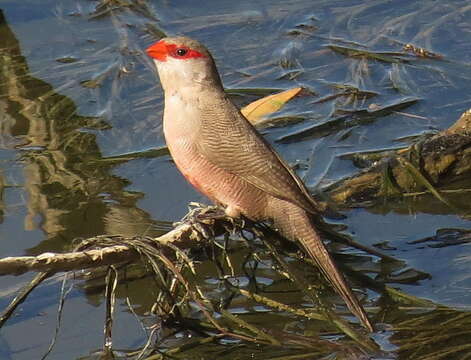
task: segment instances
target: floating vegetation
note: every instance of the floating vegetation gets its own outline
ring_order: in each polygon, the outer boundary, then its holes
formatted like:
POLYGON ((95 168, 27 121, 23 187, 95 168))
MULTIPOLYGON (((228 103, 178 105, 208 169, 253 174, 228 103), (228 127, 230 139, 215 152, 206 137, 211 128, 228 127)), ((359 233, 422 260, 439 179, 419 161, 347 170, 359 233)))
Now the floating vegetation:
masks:
POLYGON ((120 0, 100 0, 96 6, 93 12, 89 14, 89 19, 98 19, 109 16, 113 14, 113 12, 121 12, 127 10, 134 12, 138 15, 143 16, 154 21, 158 21, 154 13, 147 3, 146 1, 120 0))
POLYGON ((434 236, 408 242, 411 244, 423 244, 429 247, 434 248, 439 248, 458 245, 462 244, 471 243, 471 230, 462 229, 446 228, 437 230, 434 236))
POLYGON ((402 53, 394 52, 376 52, 367 50, 344 46, 330 44, 325 46, 334 51, 346 56, 354 58, 364 58, 368 59, 392 64, 395 63, 407 62, 408 60, 406 54, 402 53))
POLYGON ((417 47, 411 44, 405 44, 403 47, 404 50, 410 52, 419 57, 433 59, 439 59, 439 60, 443 58, 444 57, 440 55, 427 50, 419 47, 417 47))
POLYGON ((370 104, 365 108, 349 110, 350 109, 336 109, 332 118, 319 124, 312 125, 290 134, 284 135, 278 138, 276 142, 285 143, 289 143, 314 138, 323 137, 338 131, 344 129, 359 125, 368 124, 388 115, 416 104, 421 99, 413 98, 404 98, 385 104, 370 104))
POLYGON ((79 61, 79 59, 73 56, 65 56, 56 59, 57 62, 67 64, 71 63, 75 63, 75 62, 79 61))
POLYGON ((351 85, 343 84, 332 84, 332 87, 339 91, 338 93, 330 95, 325 96, 313 102, 315 104, 327 102, 339 98, 349 97, 348 103, 352 103, 358 100, 362 101, 379 95, 378 93, 373 91, 363 90, 351 85))

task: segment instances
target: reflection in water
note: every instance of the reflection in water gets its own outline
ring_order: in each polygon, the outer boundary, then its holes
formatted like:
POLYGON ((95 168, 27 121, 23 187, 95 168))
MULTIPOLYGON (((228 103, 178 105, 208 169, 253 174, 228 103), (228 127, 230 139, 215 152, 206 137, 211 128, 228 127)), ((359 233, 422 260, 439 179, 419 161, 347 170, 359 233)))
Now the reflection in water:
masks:
POLYGON ((17 148, 20 161, 24 168, 24 188, 27 193, 27 215, 25 219, 25 229, 33 229, 37 224, 46 234, 47 239, 29 251, 33 253, 67 248, 71 240, 77 237, 86 237, 104 233, 137 234, 141 233, 152 234, 156 230, 149 215, 134 205, 142 195, 123 190, 129 183, 126 179, 110 174, 113 167, 125 161, 103 161, 94 131, 110 128, 103 120, 97 117, 87 117, 79 115, 75 104, 69 98, 54 91, 52 86, 39 79, 30 76, 26 60, 21 54, 19 44, 0 11, 0 109, 4 110, 0 124, 2 145, 6 148, 17 148))

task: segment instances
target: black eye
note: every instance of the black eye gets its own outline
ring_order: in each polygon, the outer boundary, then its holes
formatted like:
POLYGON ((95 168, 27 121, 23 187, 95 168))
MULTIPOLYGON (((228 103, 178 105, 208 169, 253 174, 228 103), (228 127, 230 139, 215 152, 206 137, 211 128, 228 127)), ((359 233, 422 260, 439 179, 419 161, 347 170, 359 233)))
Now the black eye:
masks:
POLYGON ((184 48, 178 48, 176 51, 176 55, 179 56, 185 56, 188 52, 188 50, 184 48))

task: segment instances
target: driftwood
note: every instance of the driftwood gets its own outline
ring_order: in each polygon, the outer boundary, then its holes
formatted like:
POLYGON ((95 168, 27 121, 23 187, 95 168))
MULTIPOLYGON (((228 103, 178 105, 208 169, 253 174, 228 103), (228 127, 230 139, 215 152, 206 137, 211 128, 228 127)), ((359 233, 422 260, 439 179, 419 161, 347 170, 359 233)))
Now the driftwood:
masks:
POLYGON ((234 222, 229 218, 225 216, 215 207, 193 209, 187 216, 185 221, 177 225, 174 229, 159 237, 125 237, 118 235, 103 235, 83 240, 73 252, 63 253, 55 253, 49 252, 34 256, 7 257, 0 259, 0 275, 11 274, 19 274, 29 271, 35 271, 52 273, 66 271, 79 270, 107 265, 115 265, 120 263, 136 261, 139 257, 139 253, 132 245, 136 240, 144 241, 154 247, 156 251, 167 252, 169 243, 183 250, 200 245, 201 241, 210 236, 216 236, 230 228, 234 228, 234 222))
MULTIPOLYGON (((220 208, 214 207, 197 208, 192 210, 179 225, 164 235, 156 238, 144 237, 125 238, 120 236, 100 236, 83 240, 74 252, 61 254, 45 253, 38 256, 22 257, 11 257, 0 259, 0 275, 30 271, 39 271, 34 279, 22 289, 0 316, 0 329, 15 310, 40 283, 57 272, 80 270, 108 265, 108 273, 113 273, 115 284, 117 280, 117 265, 127 264, 142 257, 141 261, 153 262, 152 258, 159 258, 169 272, 184 286, 189 297, 196 302, 207 319, 221 334, 247 341, 260 341, 260 339, 254 338, 231 332, 219 324, 207 310, 206 306, 210 303, 198 290, 197 286, 183 277, 180 265, 173 261, 179 254, 183 256, 186 265, 192 267, 192 262, 179 250, 192 248, 205 243, 203 240, 225 233, 231 233, 235 231, 247 230, 259 235, 266 228, 257 226, 248 221, 238 222, 224 215, 220 208)), ((363 348, 376 352, 379 348, 368 336, 357 330, 336 313, 330 310, 332 304, 327 305, 315 292, 321 289, 309 285, 304 276, 278 256, 277 260, 283 268, 285 276, 299 284, 304 284, 302 291, 311 297, 312 301, 319 304, 319 311, 297 312, 307 318, 328 321, 343 333, 351 338, 363 348)), ((245 297, 263 302, 272 307, 285 309, 290 307, 244 290, 234 286, 233 290, 245 297)), ((161 314, 168 314, 176 309, 174 305, 159 301, 161 314)), ((112 313, 111 303, 114 292, 107 290, 107 315, 112 313)), ((256 333, 270 343, 278 345, 279 343, 263 332, 256 333)), ((171 285, 166 291, 172 299, 176 291, 175 285, 171 285)), ((233 321, 242 321, 224 310, 220 310, 233 321)), ((107 274, 106 288, 115 287, 107 274)), ((111 326, 107 322, 104 332, 111 334, 111 326)), ((276 254, 277 250, 270 246, 271 253, 276 254)), ((272 232, 267 230, 267 236, 272 232)), ((373 249, 371 253, 378 254, 373 249)), ((154 275, 158 272, 154 270, 154 275)))
MULTIPOLYGON (((82 240, 73 252, 65 253, 44 253, 36 256, 7 257, 0 260, 0 275, 11 274, 19 274, 29 271, 37 271, 38 273, 31 282, 22 287, 11 303, 0 313, 0 329, 10 317, 15 310, 39 284, 56 273, 108 266, 108 269, 116 269, 116 265, 126 264, 139 261, 139 257, 147 258, 156 256, 167 261, 167 267, 179 274, 179 270, 171 263, 180 250, 193 247, 209 237, 214 237, 226 231, 234 231, 238 225, 231 219, 225 216, 219 208, 213 207, 202 208, 198 207, 190 211, 188 215, 174 229, 159 237, 125 237, 117 235, 111 236, 104 235, 82 240)), ((189 258, 186 263, 190 263, 189 258)))
POLYGON ((409 194, 415 194, 426 191, 430 192, 441 201, 452 207, 454 206, 439 193, 439 189, 451 189, 458 184, 469 182, 471 174, 471 110, 468 110, 449 128, 441 132, 417 141, 408 147, 400 150, 356 155, 351 156, 352 160, 358 162, 367 162, 369 166, 363 171, 337 183, 324 190, 326 196, 330 202, 341 208, 347 208, 353 206, 362 206, 367 202, 377 202, 385 199, 399 197, 409 194))

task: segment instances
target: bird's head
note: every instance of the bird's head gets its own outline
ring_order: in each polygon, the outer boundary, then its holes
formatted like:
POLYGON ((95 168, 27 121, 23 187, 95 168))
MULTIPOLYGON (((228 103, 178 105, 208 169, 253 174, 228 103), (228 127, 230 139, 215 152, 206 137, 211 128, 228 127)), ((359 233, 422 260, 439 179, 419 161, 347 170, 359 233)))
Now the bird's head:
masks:
POLYGON ((191 87, 197 85, 218 87, 222 86, 212 57, 208 50, 198 41, 185 37, 166 37, 147 48, 146 52, 153 59, 158 71, 161 82, 164 90, 182 87, 191 87))

